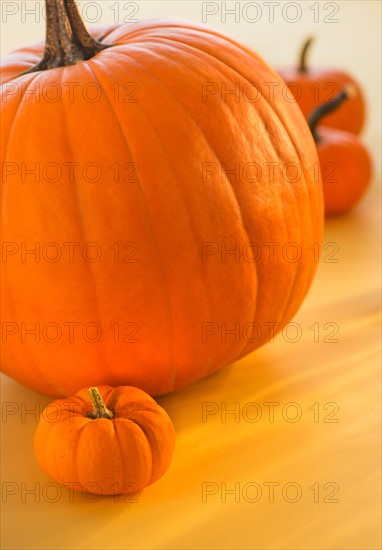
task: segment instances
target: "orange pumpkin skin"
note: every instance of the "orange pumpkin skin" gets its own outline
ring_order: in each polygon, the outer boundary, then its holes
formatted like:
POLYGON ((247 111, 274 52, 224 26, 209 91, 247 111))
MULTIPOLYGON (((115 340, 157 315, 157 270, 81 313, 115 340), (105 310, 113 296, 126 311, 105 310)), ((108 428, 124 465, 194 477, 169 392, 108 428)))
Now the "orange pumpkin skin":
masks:
POLYGON ((346 85, 350 84, 354 86, 356 92, 352 98, 351 98, 339 108, 325 118, 325 126, 349 132, 358 135, 361 131, 364 125, 366 113, 365 100, 362 90, 360 86, 351 75, 343 71, 331 69, 310 69, 306 72, 301 72, 294 68, 287 68, 279 71, 280 76, 290 88, 290 92, 295 98, 305 117, 308 117, 311 112, 319 105, 331 99, 346 85))
POLYGON ((318 154, 322 172, 325 210, 326 215, 336 215, 344 213, 354 207, 361 199, 368 187, 371 179, 372 167, 370 156, 367 150, 357 137, 349 133, 319 126, 317 133, 320 139, 317 145, 318 154))
POLYGON ((4 87, 1 119, 2 159, 17 174, 7 176, 2 189, 4 209, 3 240, 21 251, 7 255, 2 263, 2 318, 14 333, 4 340, 2 370, 28 387, 53 396, 73 395, 81 387, 106 384, 138 386, 151 395, 165 394, 199 380, 269 341, 269 322, 279 331, 298 311, 312 280, 317 265, 311 246, 322 241, 323 209, 321 182, 312 168, 317 162, 316 148, 300 109, 284 99, 280 85, 269 102, 269 81, 282 83, 277 74, 253 52, 220 33, 193 22, 159 20, 115 27, 93 33, 105 43, 118 44, 77 65, 16 77, 41 59, 43 44, 19 50, 3 60, 2 81, 14 86, 4 87), (63 258, 54 262, 22 254, 22 242, 28 248, 57 242, 63 258), (22 172, 22 162, 25 168, 57 166, 63 168, 59 181, 51 183, 43 174, 38 182, 22 172), (240 90, 255 82, 264 95, 252 103, 240 90), (84 175, 84 167, 95 162, 103 177, 92 184, 84 175), (302 251, 298 262, 285 260, 285 247, 293 241, 302 251), (250 242, 262 247, 262 254, 255 262, 247 261, 244 253, 250 242), (43 98, 52 83, 60 87, 62 98, 55 103, 43 98), (281 170, 290 163, 300 169, 301 175, 295 182, 281 170), (102 252, 99 261, 85 261, 82 252, 88 243, 95 243, 88 256, 102 252), (84 99, 84 89, 93 97, 95 83, 103 90, 100 99, 94 102, 84 99), (239 246, 239 259, 231 254, 221 260, 223 244, 228 250, 239 246), (255 162, 259 168, 257 177, 244 169, 255 162), (222 98, 223 86, 240 92, 222 98), (28 92, 40 88, 40 102, 28 92), (206 243, 219 252, 205 255, 206 243), (206 83, 215 91, 203 97, 206 83), (38 336, 25 332, 35 328, 38 336))
POLYGON ((167 470, 171 461, 175 444, 175 431, 172 423, 166 412, 148 395, 141 390, 133 387, 116 387, 103 386, 98 388, 107 406, 114 414, 113 419, 88 417, 93 408, 87 392, 84 388, 73 396, 51 403, 43 411, 35 434, 34 443, 35 455, 40 466, 45 473, 57 481, 66 485, 69 489, 101 495, 120 494, 132 495, 158 480, 167 470))

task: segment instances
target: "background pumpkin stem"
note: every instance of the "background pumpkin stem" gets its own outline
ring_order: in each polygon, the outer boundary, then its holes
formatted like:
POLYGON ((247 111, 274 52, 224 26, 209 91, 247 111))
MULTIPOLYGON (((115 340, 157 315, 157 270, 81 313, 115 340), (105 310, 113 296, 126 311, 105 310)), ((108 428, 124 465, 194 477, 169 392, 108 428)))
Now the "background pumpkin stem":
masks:
POLYGON ((88 389, 88 393, 90 397, 91 401, 93 405, 93 412, 88 416, 93 419, 100 418, 106 418, 110 419, 113 418, 113 412, 108 409, 97 387, 92 387, 88 389))
POLYGON ((307 54, 314 39, 313 37, 309 37, 306 41, 303 46, 300 54, 299 65, 299 72, 305 73, 308 72, 307 61, 307 54))
POLYGON ((46 41, 43 59, 35 66, 21 74, 24 74, 76 64, 77 62, 89 59, 102 50, 111 47, 95 40, 86 29, 74 0, 45 0, 46 6, 46 41))
POLYGON ((356 93, 356 88, 350 84, 343 87, 339 94, 332 99, 320 105, 312 111, 307 120, 310 130, 315 141, 317 143, 321 140, 317 132, 317 127, 320 122, 322 117, 339 108, 342 103, 347 99, 354 96, 356 93))

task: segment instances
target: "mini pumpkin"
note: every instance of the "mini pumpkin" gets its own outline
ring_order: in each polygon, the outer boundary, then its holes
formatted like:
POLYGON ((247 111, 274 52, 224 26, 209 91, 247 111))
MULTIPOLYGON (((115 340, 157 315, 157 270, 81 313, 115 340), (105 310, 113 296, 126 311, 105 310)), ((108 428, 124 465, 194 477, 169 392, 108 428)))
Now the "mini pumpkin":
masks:
POLYGON ((133 494, 158 480, 166 471, 170 464, 175 444, 175 430, 167 413, 148 395, 138 388, 101 386, 81 390, 74 396, 55 401, 46 407, 42 413, 35 435, 34 444, 36 458, 43 471, 55 480, 74 490, 102 495, 133 494))
POLYGON ((4 331, 2 371, 34 390, 54 396, 72 395, 81 388, 93 384, 134 385, 154 396, 173 391, 209 375, 269 341, 269 325, 282 329, 298 310, 310 286, 317 266, 311 247, 322 244, 323 212, 321 182, 312 169, 317 162, 316 149, 306 121, 297 106, 284 99, 280 78, 257 54, 216 30, 192 21, 161 19, 107 27, 88 34, 81 21, 74 0, 47 0, 47 43, 20 49, 2 60, 3 100, 1 104, 1 156, 6 175, 3 182, 3 239, 7 246, 2 268, 2 315, 4 331), (292 262, 285 258, 285 249, 292 242, 300 257, 292 262), (255 262, 246 252, 253 244, 263 249, 255 262), (268 85, 271 80, 280 84, 270 99, 268 85), (256 86, 261 95, 253 102, 249 88, 256 86), (223 252, 237 250, 225 259, 223 252))
POLYGON ((335 111, 346 101, 351 99, 358 91, 351 85, 346 85, 332 101, 323 104, 313 111, 308 119, 309 125, 317 147, 322 174, 325 209, 327 215, 337 215, 346 212, 355 206, 363 196, 370 182, 372 169, 371 159, 366 147, 362 143, 354 134, 326 127, 326 115, 335 111))
POLYGON ((364 125, 366 109, 364 96, 360 84, 347 72, 339 69, 322 67, 314 68, 308 66, 307 56, 314 38, 310 37, 304 44, 301 51, 299 64, 297 68, 284 68, 279 70, 280 75, 289 87, 305 117, 309 116, 312 111, 321 104, 333 99, 346 84, 352 84, 357 93, 352 96, 349 100, 326 117, 325 124, 328 128, 334 128, 359 135, 364 125))

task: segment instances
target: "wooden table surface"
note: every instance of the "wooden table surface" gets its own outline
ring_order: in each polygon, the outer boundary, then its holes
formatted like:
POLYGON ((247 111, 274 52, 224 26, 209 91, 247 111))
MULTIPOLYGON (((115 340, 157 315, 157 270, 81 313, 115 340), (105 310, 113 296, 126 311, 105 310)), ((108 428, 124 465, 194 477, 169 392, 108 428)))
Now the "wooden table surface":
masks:
MULTIPOLYGON (((373 183, 366 197, 352 213, 326 223, 325 246, 315 281, 294 322, 302 338, 292 343, 293 332, 277 336, 276 340, 220 372, 184 390, 158 399, 172 417, 178 435, 173 463, 164 478, 135 497, 104 498, 92 503, 80 494, 73 495, 53 483, 39 470, 33 454, 33 438, 39 411, 50 399, 29 391, 3 375, 1 379, 3 414, 1 426, 2 446, 2 547, 9 549, 98 549, 102 548, 125 549, 380 549, 380 388, 380 232, 380 83, 378 78, 380 2, 332 2, 339 7, 339 21, 335 26, 306 20, 313 2, 302 2, 305 18, 294 26, 277 17, 274 25, 265 19, 252 26, 245 21, 226 23, 212 19, 208 21, 258 50, 271 64, 282 66, 293 58, 301 41, 312 31, 320 40, 312 57, 320 64, 328 62, 350 69, 365 86, 369 107, 368 125, 362 137, 372 152, 374 163, 373 183)), ((143 17, 174 14, 200 19, 200 3, 140 2, 143 17)), ((42 24, 24 23, 23 36, 14 37, 22 22, 12 19, 3 42, 3 54, 14 47, 42 35, 42 24)), ((101 23, 110 21, 108 12, 101 23)))

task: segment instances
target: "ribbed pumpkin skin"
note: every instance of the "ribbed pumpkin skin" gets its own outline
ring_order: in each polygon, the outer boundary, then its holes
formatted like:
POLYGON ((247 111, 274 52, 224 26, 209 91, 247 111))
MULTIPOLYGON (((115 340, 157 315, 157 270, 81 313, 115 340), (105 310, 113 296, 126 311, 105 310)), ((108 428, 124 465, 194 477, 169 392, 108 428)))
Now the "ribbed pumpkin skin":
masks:
MULTIPOLYGON (((3 264, 3 321, 31 324, 80 323, 73 342, 63 336, 56 344, 28 337, 21 343, 21 335, 10 337, 4 347, 2 371, 29 387, 49 395, 71 395, 84 386, 105 384, 138 386, 152 395, 171 392, 204 377, 255 349, 269 339, 269 323, 286 324, 296 313, 310 285, 317 264, 311 247, 322 240, 323 210, 321 183, 317 178, 316 149, 306 123, 297 106, 283 100, 281 79, 254 53, 221 34, 195 23, 173 20, 156 20, 102 31, 102 42, 119 44, 78 65, 23 76, 15 81, 30 86, 59 82, 99 83, 103 91, 101 101, 88 103, 77 94, 75 102, 70 102, 69 88, 59 103, 37 102, 21 92, 2 105, 2 160, 26 165, 77 162, 81 167, 92 161, 103 167, 103 180, 93 183, 67 177, 56 183, 24 183, 16 176, 3 185, 4 241, 20 243, 80 243, 79 250, 88 242, 96 242, 103 249, 101 262, 85 262, 79 252, 71 264, 68 253, 57 263, 27 261, 23 264, 16 255, 3 264), (229 255, 224 263, 219 253, 203 259, 204 243, 224 244, 231 250, 238 242, 241 251, 251 241, 264 248, 261 258, 252 263, 229 255), (216 94, 203 101, 202 90, 205 83, 226 83, 227 91, 256 82, 264 94, 257 102, 216 94), (112 86, 130 82, 138 83, 137 103, 116 102, 112 86), (110 166, 117 162, 124 177, 123 165, 135 161, 139 182, 116 182, 110 166), (111 246, 135 241, 135 263, 115 262, 111 246), (255 322, 263 330, 256 340, 247 327, 246 336, 221 338, 222 323, 229 330, 255 322), (86 342, 80 333, 84 325, 91 322, 100 323, 103 337, 96 343, 86 342), (301 165, 302 177, 291 184, 280 169, 290 162, 301 165), (303 252, 297 263, 284 260, 283 245, 296 242, 303 252), (243 176, 243 167, 255 162, 262 169, 260 178, 243 176), (135 343, 121 341, 130 333, 122 328, 127 323, 136 323, 135 343), (203 339, 203 323, 214 323, 220 333, 203 339), (214 163, 217 172, 203 181, 203 163, 214 163), (111 325, 120 325, 119 342, 115 342, 111 325), (274 260, 270 261, 269 248, 262 243, 275 243, 274 260), (270 81, 276 83, 273 101, 268 101, 270 81), (228 172, 239 166, 239 178, 228 172)), ((42 45, 19 51, 5 59, 2 81, 11 81, 16 74, 38 62, 44 49, 42 45)))
POLYGON ((136 388, 102 386, 98 388, 107 406, 114 414, 113 419, 102 418, 92 419, 87 416, 93 409, 86 389, 79 391, 76 395, 51 403, 43 412, 35 434, 34 445, 36 458, 43 471, 60 483, 67 484, 72 490, 93 492, 100 495, 117 494, 132 494, 157 481, 166 471, 170 464, 175 444, 175 431, 173 425, 166 412, 148 395, 136 388))

